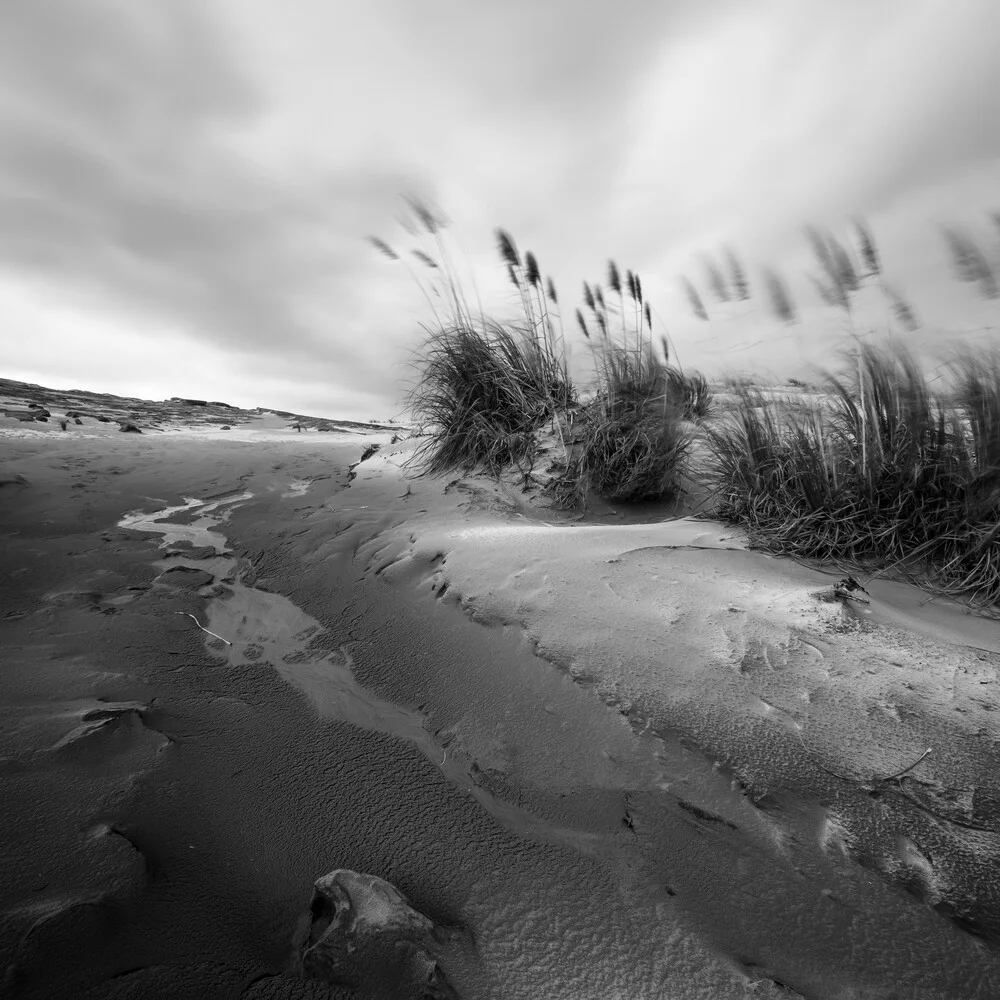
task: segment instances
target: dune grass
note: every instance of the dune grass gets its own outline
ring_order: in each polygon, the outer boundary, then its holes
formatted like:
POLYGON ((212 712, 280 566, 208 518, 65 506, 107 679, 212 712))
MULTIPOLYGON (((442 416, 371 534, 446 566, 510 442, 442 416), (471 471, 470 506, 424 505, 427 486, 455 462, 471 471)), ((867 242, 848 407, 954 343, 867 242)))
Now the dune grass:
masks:
MULTIPOLYGON (((674 495, 691 436, 684 423, 705 416, 713 399, 705 378, 696 372, 689 374, 668 365, 669 343, 663 338, 664 360, 654 357, 652 345, 652 310, 644 297, 640 277, 609 262, 606 286, 584 283, 584 297, 594 329, 594 337, 580 309, 575 318, 590 346, 595 369, 590 402, 582 406, 568 372, 568 352, 557 290, 551 278, 545 278, 532 251, 521 254, 512 236, 501 229, 496 232, 498 254, 521 303, 522 318, 502 323, 471 309, 441 239, 444 219, 421 203, 410 201, 416 220, 410 233, 422 232, 435 238, 436 256, 421 248, 410 251, 438 283, 429 291, 412 271, 435 315, 435 324, 415 352, 415 376, 406 400, 414 418, 432 430, 411 459, 426 474, 481 471, 495 478, 516 469, 529 481, 546 436, 556 438, 557 454, 550 466, 549 496, 560 506, 579 506, 592 488, 611 500, 663 499, 674 495), (431 295, 447 305, 448 315, 442 318, 431 295)), ((378 238, 370 242, 386 257, 399 261, 404 256, 378 238)))
MULTIPOLYGON (((937 592, 969 596, 980 607, 1000 605, 1000 355, 960 351, 950 363, 950 382, 935 391, 912 353, 892 337, 885 346, 863 345, 855 328, 853 297, 869 278, 879 282, 889 313, 904 333, 919 324, 911 307, 886 282, 871 230, 857 221, 858 254, 825 232, 806 229, 822 277, 812 279, 824 303, 843 312, 856 347, 837 372, 825 371, 814 396, 767 396, 746 377, 726 380, 736 402, 721 413, 705 378, 676 364, 667 335, 653 351, 652 312, 638 275, 609 261, 605 283, 583 282, 583 306, 574 313, 594 366, 583 402, 569 376, 567 342, 557 290, 530 250, 522 255, 508 232, 495 232, 500 259, 521 303, 522 318, 500 323, 470 308, 442 241, 443 219, 418 202, 411 202, 419 230, 433 237, 437 252, 410 251, 438 284, 430 290, 451 314, 443 318, 418 277, 436 319, 417 351, 408 406, 429 432, 412 460, 428 474, 483 472, 498 479, 514 468, 530 483, 542 452, 550 456, 544 492, 557 507, 585 507, 590 490, 615 503, 675 499, 686 476, 712 491, 709 505, 699 515, 746 526, 756 547, 878 574, 895 571, 937 592), (702 437, 707 455, 697 470, 690 461, 696 438, 702 437)), ((996 297, 990 262, 969 237, 945 232, 959 279, 975 283, 987 298, 996 297)), ((730 279, 710 260, 709 287, 717 303, 751 298, 746 272, 731 249, 726 254, 730 279)), ((798 323, 798 311, 780 274, 765 267, 761 287, 775 319, 798 323)), ((697 321, 709 320, 706 304, 692 282, 681 282, 697 321)), ((403 257, 382 241, 371 240, 391 260, 403 257)))
POLYGON ((824 374, 825 400, 773 400, 752 387, 737 387, 738 406, 706 431, 710 452, 706 477, 715 494, 710 516, 747 527, 755 544, 770 551, 883 572, 895 567, 941 592, 971 594, 982 605, 1000 603, 1000 421, 1000 362, 967 352, 953 361, 953 389, 934 395, 912 352, 899 343, 882 347, 867 345, 837 373, 824 374))
POLYGON ((432 331, 419 350, 418 379, 409 392, 409 407, 418 419, 434 427, 432 434, 419 446, 415 458, 431 475, 457 470, 467 473, 482 470, 495 478, 509 468, 533 464, 537 432, 548 421, 554 421, 575 402, 574 391, 553 354, 526 330, 487 321, 481 326, 460 322, 432 331))
POLYGON ((596 393, 581 415, 582 433, 570 477, 577 482, 584 497, 591 487, 611 502, 672 499, 678 492, 682 467, 693 439, 686 422, 695 406, 691 394, 685 395, 689 383, 653 355, 652 349, 631 351, 623 346, 606 344, 596 358, 596 393))
MULTIPOLYGON (((456 470, 468 474, 479 470, 495 478, 515 467, 529 475, 535 461, 538 431, 549 421, 554 434, 562 439, 562 415, 575 407, 576 396, 549 312, 549 297, 555 302, 555 291, 549 278, 549 296, 544 293, 536 259, 529 252, 523 260, 508 235, 500 233, 501 255, 520 294, 524 319, 502 324, 471 308, 442 237, 448 221, 419 199, 407 199, 414 219, 405 221, 408 233, 433 237, 434 253, 420 247, 408 251, 430 275, 430 287, 406 264, 432 310, 435 324, 424 328, 426 336, 415 352, 414 377, 407 394, 407 408, 428 433, 409 461, 425 474, 437 475, 456 470), (442 303, 440 312, 434 298, 442 303)), ((385 258, 405 262, 405 255, 374 236, 369 240, 385 258)))

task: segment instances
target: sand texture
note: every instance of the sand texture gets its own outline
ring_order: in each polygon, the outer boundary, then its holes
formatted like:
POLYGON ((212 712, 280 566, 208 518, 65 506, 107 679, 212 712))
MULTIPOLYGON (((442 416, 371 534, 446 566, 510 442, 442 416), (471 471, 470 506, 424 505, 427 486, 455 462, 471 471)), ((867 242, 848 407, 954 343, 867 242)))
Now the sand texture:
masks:
POLYGON ((1000 779, 997 712, 1000 627, 899 583, 873 584, 868 605, 835 596, 836 575, 752 552, 739 530, 691 519, 572 521, 480 479, 416 479, 403 467, 416 442, 273 427, 259 414, 233 432, 175 429, 137 435, 79 425, 37 429, 12 417, 0 429, 0 821, 5 873, 0 881, 0 995, 29 998, 221 997, 276 998, 445 996, 552 1000, 789 998, 929 1000, 1000 997, 1000 779), (382 449, 358 464, 372 440, 382 449))

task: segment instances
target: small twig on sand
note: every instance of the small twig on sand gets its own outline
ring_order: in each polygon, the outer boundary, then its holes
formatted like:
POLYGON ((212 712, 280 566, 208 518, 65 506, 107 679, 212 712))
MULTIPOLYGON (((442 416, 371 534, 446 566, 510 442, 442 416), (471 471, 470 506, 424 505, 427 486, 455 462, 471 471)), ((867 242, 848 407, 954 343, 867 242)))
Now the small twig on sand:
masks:
POLYGON ((201 630, 225 643, 230 646, 234 645, 228 640, 227 640, 215 633, 202 626, 196 617, 192 614, 178 611, 174 614, 183 615, 192 618, 201 630))
MULTIPOLYGON (((879 783, 893 781, 903 776, 911 771, 918 765, 931 753, 933 748, 928 748, 915 760, 909 765, 901 770, 887 776, 879 776, 875 775, 870 779, 870 783, 879 783)), ((832 770, 824 765, 807 747, 798 728, 795 731, 800 743, 807 754, 818 766, 828 773, 842 780, 864 784, 863 779, 848 776, 832 770)))
POLYGON ((896 779, 904 775, 913 769, 931 753, 933 748, 928 748, 911 764, 907 767, 891 775, 877 779, 875 780, 888 781, 896 779))
POLYGON ((844 775, 832 770, 824 765, 809 749, 806 745, 802 737, 800 729, 796 727, 795 732, 797 737, 805 752, 820 768, 833 776, 846 781, 857 781, 857 779, 844 775))
MULTIPOLYGON (((929 748, 908 766, 890 775, 882 777, 874 776, 868 783, 859 778, 846 776, 828 768, 814 756, 805 744, 800 732, 796 728, 796 734, 805 752, 815 764, 828 773, 842 780, 857 784, 869 791, 873 790, 875 785, 884 784, 896 781, 911 771, 931 753, 933 748, 929 748)), ((997 833, 994 827, 964 820, 956 816, 943 813, 932 808, 909 793, 903 784, 899 783, 889 787, 922 811, 942 821, 967 829, 997 833)))

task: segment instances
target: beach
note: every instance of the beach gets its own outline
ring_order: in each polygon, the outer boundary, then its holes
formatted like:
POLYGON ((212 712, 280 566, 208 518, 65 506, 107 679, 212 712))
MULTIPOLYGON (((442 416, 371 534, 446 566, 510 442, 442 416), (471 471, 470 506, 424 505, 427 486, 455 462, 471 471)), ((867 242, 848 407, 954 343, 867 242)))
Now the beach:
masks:
POLYGON ((0 943, 7 994, 16 997, 362 997, 377 991, 302 978, 294 964, 317 878, 342 868, 387 880, 449 937, 436 959, 454 994, 464 998, 988 998, 1000 995, 1000 804, 997 699, 1000 627, 902 583, 873 582, 865 603, 836 596, 839 575, 751 551, 742 532, 714 522, 607 510, 581 522, 479 477, 416 478, 406 464, 417 441, 386 432, 296 430, 263 415, 225 430, 174 424, 158 433, 121 434, 116 426, 33 429, 9 419, 0 430, 0 532, 2 536, 2 834, 7 868, 0 892, 0 943))

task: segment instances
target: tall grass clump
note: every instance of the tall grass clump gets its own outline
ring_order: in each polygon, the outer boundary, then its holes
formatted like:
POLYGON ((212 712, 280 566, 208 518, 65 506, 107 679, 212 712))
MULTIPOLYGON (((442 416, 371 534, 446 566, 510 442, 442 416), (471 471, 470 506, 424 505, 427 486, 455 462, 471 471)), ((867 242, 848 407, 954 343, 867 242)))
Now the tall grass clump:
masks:
POLYGON ((899 566, 938 589, 953 593, 972 593, 987 603, 1000 600, 1000 544, 997 539, 1000 508, 1000 364, 967 354, 956 362, 954 388, 948 397, 933 394, 912 352, 899 344, 880 347, 865 345, 841 373, 825 373, 828 401, 774 400, 747 386, 737 388, 738 404, 734 412, 706 432, 711 453, 709 480, 715 491, 714 516, 747 526, 756 544, 774 551, 884 571, 899 566))
POLYGON ((939 567, 935 574, 935 582, 942 591, 954 595, 972 593, 983 603, 995 606, 1000 604, 1000 423, 1000 350, 974 352, 966 348, 959 350, 951 364, 953 387, 952 401, 958 416, 962 443, 961 456, 963 467, 962 492, 957 501, 960 505, 954 524, 939 541, 939 567))
MULTIPOLYGON (((502 323, 486 317, 480 302, 478 314, 472 313, 441 236, 447 222, 418 198, 407 200, 415 219, 404 224, 411 236, 429 235, 434 238, 436 257, 418 247, 408 254, 422 264, 431 278, 431 289, 407 266, 430 306, 435 322, 414 354, 416 376, 407 394, 407 405, 416 420, 431 429, 410 460, 430 474, 483 471, 498 479, 506 469, 533 465, 537 445, 536 433, 549 420, 557 436, 562 437, 561 415, 575 404, 575 390, 569 378, 564 348, 550 314, 558 299, 550 277, 544 285, 535 256, 530 251, 522 258, 510 236, 498 230, 498 244, 511 281, 519 290, 525 321, 502 323), (448 306, 443 317, 430 293, 448 306)), ((407 256, 373 236, 368 240, 386 259, 405 262, 407 256)))
POLYGON ((640 275, 626 270, 624 283, 614 260, 608 262, 608 293, 618 296, 620 324, 617 338, 610 323, 611 312, 600 284, 583 282, 584 301, 597 328, 593 337, 582 311, 576 310, 577 324, 590 345, 594 367, 593 394, 577 416, 579 430, 572 460, 552 491, 561 507, 585 504, 589 489, 616 503, 673 499, 678 493, 693 438, 690 423, 707 415, 713 396, 701 373, 686 374, 669 365, 670 351, 666 337, 662 337, 663 361, 654 354, 652 343, 652 313, 650 303, 643 297, 640 275))
MULTIPOLYGON (((436 321, 415 356, 416 377, 406 400, 414 418, 432 430, 412 458, 430 474, 483 471, 497 478, 515 466, 530 477, 548 423, 562 453, 549 468, 551 493, 562 506, 576 505, 592 488, 614 502, 671 498, 678 492, 683 462, 692 442, 691 422, 705 418, 713 396, 703 375, 671 367, 668 338, 663 336, 663 361, 652 353, 652 311, 638 274, 608 262, 606 285, 584 283, 584 298, 592 328, 579 308, 574 316, 594 358, 595 390, 587 407, 580 407, 569 375, 567 341, 555 284, 543 275, 534 252, 521 253, 511 235, 500 228, 495 233, 500 262, 519 298, 523 320, 501 323, 469 309, 442 241, 443 219, 417 200, 409 200, 416 221, 406 226, 411 235, 433 236, 435 254, 418 247, 403 254, 376 237, 369 240, 386 259, 404 262, 422 290, 436 321), (411 258, 421 264, 423 279, 410 267, 411 258), (451 314, 442 317, 435 299, 451 314)), ((718 291, 727 294, 720 269, 713 264, 718 291)))
POLYGON ((658 360, 649 349, 638 353, 618 345, 607 345, 597 358, 597 393, 583 413, 580 451, 573 470, 586 489, 591 487, 611 502, 672 499, 679 492, 683 461, 689 452, 693 438, 690 427, 686 422, 684 402, 679 394, 677 373, 658 360))
POLYGON ((408 405, 417 419, 434 426, 434 432, 417 450, 415 458, 432 475, 454 470, 470 473, 481 470, 497 478, 507 469, 533 463, 537 431, 572 403, 573 387, 564 381, 560 362, 524 329, 487 320, 482 327, 458 323, 433 330, 418 350, 418 377, 408 393, 408 405))

